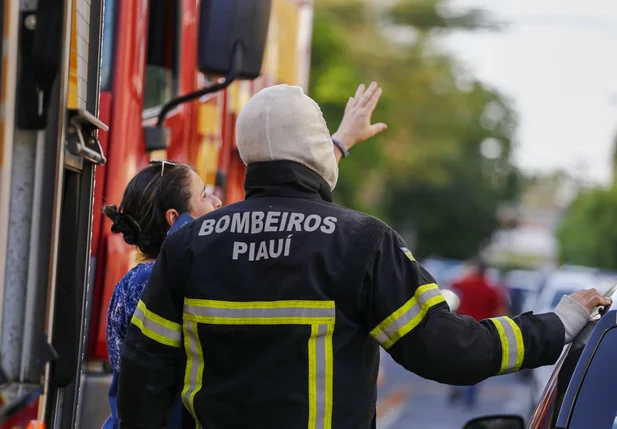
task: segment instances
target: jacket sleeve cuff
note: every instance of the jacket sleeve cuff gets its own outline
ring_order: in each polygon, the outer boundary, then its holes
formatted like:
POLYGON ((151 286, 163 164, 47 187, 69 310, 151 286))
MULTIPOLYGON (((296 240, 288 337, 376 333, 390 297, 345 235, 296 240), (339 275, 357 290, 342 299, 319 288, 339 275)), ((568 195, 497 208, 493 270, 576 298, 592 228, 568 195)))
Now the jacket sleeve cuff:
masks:
POLYGON ((584 306, 569 296, 564 295, 554 311, 563 323, 565 330, 565 343, 569 344, 590 321, 590 315, 584 306))
POLYGON ((554 313, 548 313, 535 315, 530 313, 527 314, 532 325, 532 334, 526 345, 526 352, 523 367, 528 369, 549 365, 553 365, 558 359, 562 351, 565 344, 565 329, 563 324, 559 317, 554 313))

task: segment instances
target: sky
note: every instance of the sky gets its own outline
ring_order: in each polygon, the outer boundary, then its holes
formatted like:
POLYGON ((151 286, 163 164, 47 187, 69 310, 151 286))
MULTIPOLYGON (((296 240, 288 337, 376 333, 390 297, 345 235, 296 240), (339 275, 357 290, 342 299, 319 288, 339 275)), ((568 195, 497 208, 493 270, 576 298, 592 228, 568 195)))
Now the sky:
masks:
POLYGON ((452 51, 475 76, 496 88, 512 99, 520 120, 514 158, 517 165, 527 172, 546 172, 556 169, 564 169, 589 182, 607 184, 612 180, 612 160, 613 145, 617 138, 617 0, 450 0, 453 7, 480 7, 492 13, 498 20, 511 23, 501 32, 458 33, 447 37, 443 42, 446 49, 452 51))

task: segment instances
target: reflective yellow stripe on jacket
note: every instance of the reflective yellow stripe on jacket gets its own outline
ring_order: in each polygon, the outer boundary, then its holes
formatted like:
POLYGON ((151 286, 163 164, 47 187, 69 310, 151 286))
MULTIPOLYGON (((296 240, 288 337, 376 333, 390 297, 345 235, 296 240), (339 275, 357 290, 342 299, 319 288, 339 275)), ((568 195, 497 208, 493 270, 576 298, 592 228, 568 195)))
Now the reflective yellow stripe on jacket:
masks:
POLYGON ((333 353, 332 342, 335 319, 335 306, 333 301, 303 301, 237 302, 191 299, 185 299, 184 312, 185 346, 187 353, 187 367, 185 375, 185 384, 182 394, 183 402, 196 420, 194 408, 194 398, 202 386, 204 360, 197 329, 197 324, 224 325, 308 325, 312 328, 308 344, 309 414, 308 429, 331 429, 333 380, 333 353))
POLYGON ((437 304, 446 301, 435 282, 418 287, 415 292, 413 297, 389 316, 370 332, 370 335, 378 341, 384 349, 388 349, 402 337, 415 328, 422 320, 430 308, 437 304))
POLYGON ((499 317, 489 319, 495 326, 499 334, 502 347, 502 359, 499 374, 503 374, 518 371, 522 365, 524 359, 525 349, 522 334, 518 325, 510 317, 499 317))
POLYGON ((139 328, 142 334, 153 340, 165 345, 178 348, 182 348, 182 329, 180 324, 168 320, 148 310, 144 302, 140 300, 131 321, 135 325, 139 328))

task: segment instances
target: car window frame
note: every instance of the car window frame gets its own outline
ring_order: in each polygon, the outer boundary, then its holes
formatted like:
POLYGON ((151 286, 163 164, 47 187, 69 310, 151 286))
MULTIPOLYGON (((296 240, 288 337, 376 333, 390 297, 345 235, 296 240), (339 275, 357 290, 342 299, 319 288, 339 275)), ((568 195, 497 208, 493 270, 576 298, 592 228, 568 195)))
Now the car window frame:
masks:
POLYGON ((548 306, 552 309, 556 308, 563 296, 569 295, 579 290, 583 289, 582 285, 576 285, 579 287, 563 287, 555 288, 551 296, 550 303, 549 301, 548 306))
POLYGON ((606 332, 611 329, 615 328, 617 321, 617 310, 609 310, 597 323, 579 359, 575 369, 569 381, 565 396, 560 408, 556 423, 556 428, 568 428, 570 423, 573 411, 576 406, 576 401, 588 369, 592 362, 594 356, 606 332))
MULTIPOLYGON (((614 357, 611 352, 617 340, 617 317, 612 327, 603 331, 602 335, 595 349, 592 357, 586 366, 584 375, 577 387, 577 395, 569 415, 568 428, 575 427, 582 427, 581 424, 573 426, 576 422, 576 417, 582 413, 584 418, 590 415, 598 417, 599 412, 603 414, 600 418, 610 418, 610 422, 614 422, 617 414, 617 408, 612 395, 600 395, 601 390, 597 390, 597 384, 606 381, 606 377, 603 378, 597 374, 600 358, 605 364, 607 358, 611 364, 614 362, 614 357), (603 396, 612 403, 610 410, 606 410, 606 401, 600 402, 603 396), (588 394, 590 389, 599 394, 592 394, 591 406, 588 394), (587 395, 586 402, 582 403, 583 395, 587 395), (601 348, 608 345, 609 349, 601 351, 601 348), (597 407, 595 411, 590 407, 597 407), (610 411, 610 415, 605 414, 610 411), (610 340, 607 338, 611 336, 610 340)), ((613 371, 609 371, 608 375, 613 378, 613 383, 617 374, 613 371)), ((602 371, 603 375, 607 371, 602 371)))

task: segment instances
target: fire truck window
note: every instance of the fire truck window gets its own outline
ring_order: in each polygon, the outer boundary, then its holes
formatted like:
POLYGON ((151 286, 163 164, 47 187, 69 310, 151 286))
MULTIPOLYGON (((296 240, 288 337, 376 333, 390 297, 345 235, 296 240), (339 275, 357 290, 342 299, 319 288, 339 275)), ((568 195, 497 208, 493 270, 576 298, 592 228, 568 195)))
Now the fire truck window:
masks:
POLYGON ((176 95, 178 90, 178 62, 179 40, 179 17, 178 8, 181 3, 174 0, 150 0, 147 52, 145 75, 144 109, 160 106, 168 101, 176 95))
POLYGON ((102 47, 101 72, 101 91, 110 91, 112 88, 112 79, 113 75, 112 71, 113 61, 113 55, 115 42, 116 16, 116 0, 105 0, 104 3, 102 47))

